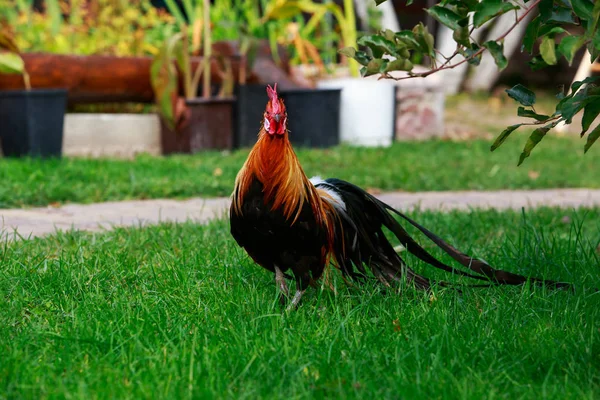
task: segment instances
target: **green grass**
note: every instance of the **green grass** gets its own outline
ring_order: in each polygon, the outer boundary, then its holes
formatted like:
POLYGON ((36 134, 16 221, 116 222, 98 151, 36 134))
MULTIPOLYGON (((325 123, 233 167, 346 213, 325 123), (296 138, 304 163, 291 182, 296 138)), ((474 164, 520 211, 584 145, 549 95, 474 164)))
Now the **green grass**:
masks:
POLYGON ((463 295, 437 289, 435 299, 409 289, 385 292, 371 282, 357 289, 347 289, 339 278, 333 279, 339 293, 324 289, 309 289, 300 308, 287 316, 281 314, 272 275, 250 261, 228 234, 228 223, 165 225, 141 229, 120 229, 105 234, 71 233, 2 245, 0 254, 0 398, 326 398, 442 398, 446 399, 519 398, 596 399, 600 397, 600 294, 580 289, 600 286, 600 260, 596 249, 600 241, 600 209, 572 212, 544 209, 533 212, 412 213, 418 220, 465 251, 484 257, 489 263, 517 272, 573 282, 580 288, 575 294, 514 287, 466 290, 463 295))
MULTIPOLYGON (((600 181, 597 177, 597 166, 600 159, 600 148, 593 147, 585 157, 582 153, 583 141, 570 138, 547 137, 534 151, 530 158, 520 168, 515 165, 526 137, 516 134, 494 153, 489 152, 490 141, 484 140, 461 142, 438 141, 399 143, 388 149, 368 149, 341 147, 328 150, 298 150, 299 158, 308 176, 338 177, 370 189, 417 191, 449 190, 526 189, 560 187, 600 187, 600 181)), ((247 156, 247 149, 228 154, 213 152, 190 156, 159 157, 141 156, 132 161, 116 160, 66 159, 45 161, 3 159, 0 163, 0 208, 31 206, 42 206, 54 203, 76 202, 85 203, 113 200, 159 198, 181 198, 197 196, 227 196, 231 193, 235 176, 247 156)))

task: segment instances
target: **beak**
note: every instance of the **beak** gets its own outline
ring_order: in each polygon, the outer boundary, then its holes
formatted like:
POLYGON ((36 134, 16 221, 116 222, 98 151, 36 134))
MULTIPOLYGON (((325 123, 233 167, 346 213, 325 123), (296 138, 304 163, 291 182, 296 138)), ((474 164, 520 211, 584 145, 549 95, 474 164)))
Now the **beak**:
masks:
POLYGON ((275 114, 274 117, 274 119, 278 124, 281 118, 281 115, 279 114, 275 114))

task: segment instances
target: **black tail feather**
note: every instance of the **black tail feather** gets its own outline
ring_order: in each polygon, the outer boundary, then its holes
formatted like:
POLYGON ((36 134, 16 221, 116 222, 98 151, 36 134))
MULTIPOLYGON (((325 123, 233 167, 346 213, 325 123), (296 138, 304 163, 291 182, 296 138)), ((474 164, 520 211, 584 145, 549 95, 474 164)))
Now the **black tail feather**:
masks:
MULTIPOLYGON (((385 283, 399 279, 403 274, 418 287, 425 289, 430 287, 430 280, 417 274, 409 268, 393 248, 383 233, 382 227, 389 229, 409 252, 423 261, 437 268, 454 274, 488 282, 488 284, 470 286, 475 287, 484 287, 496 285, 521 285, 529 282, 545 285, 552 288, 571 288, 572 284, 528 277, 502 270, 495 269, 486 263, 461 252, 410 218, 351 183, 336 179, 329 179, 319 184, 335 191, 341 196, 345 204, 345 210, 337 209, 340 216, 340 225, 336 231, 335 250, 338 255, 336 261, 343 274, 355 278, 366 275, 363 264, 368 265, 375 276, 385 283), (471 272, 466 272, 447 265, 438 260, 417 243, 390 213, 400 216, 423 233, 447 254, 471 272), (355 272, 354 267, 360 272, 355 272)), ((444 286, 456 286, 445 282, 435 282, 444 286)))
MULTIPOLYGON (((445 252, 462 265, 483 276, 476 279, 485 279, 490 280, 493 284, 520 285, 528 281, 544 285, 555 288, 569 288, 572 286, 570 283, 547 280, 531 277, 527 277, 506 271, 495 269, 485 262, 476 259, 463 253, 446 242, 407 216, 386 204, 387 209, 393 212, 410 223, 422 232, 445 252)), ((465 274, 468 276, 473 277, 471 274, 465 274)))

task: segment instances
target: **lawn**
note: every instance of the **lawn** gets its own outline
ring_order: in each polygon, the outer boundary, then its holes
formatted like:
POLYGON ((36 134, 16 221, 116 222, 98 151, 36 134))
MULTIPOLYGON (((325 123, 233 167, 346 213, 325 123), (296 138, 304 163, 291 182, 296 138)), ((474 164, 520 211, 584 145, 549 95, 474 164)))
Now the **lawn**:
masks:
MULTIPOLYGON (((517 189, 572 187, 600 188, 600 181, 597 177, 597 166, 600 160, 600 146, 593 147, 587 155, 582 154, 583 141, 578 139, 553 137, 546 138, 521 167, 515 166, 526 137, 517 133, 495 152, 489 152, 490 141, 482 139, 464 142, 434 140, 425 142, 397 143, 389 149, 372 149, 341 147, 325 150, 298 150, 299 158, 307 174, 343 178, 368 189, 416 191, 517 189)), ((248 150, 241 150, 231 153, 211 152, 190 156, 156 157, 140 156, 133 160, 113 160, 69 159, 44 161, 3 159, 0 163, 0 208, 9 208, 71 202, 86 203, 114 200, 160 198, 182 198, 198 196, 227 196, 231 193, 235 176, 246 158, 248 150)))
MULTIPOLYGON (((488 211, 465 213, 410 213, 413 217, 460 248, 510 271, 573 282, 579 289, 574 293, 515 287, 467 290, 462 294, 436 289, 434 298, 408 288, 385 292, 373 283, 349 290, 336 278, 337 295, 327 289, 310 289, 298 310, 287 315, 281 313, 272 276, 249 260, 229 235, 227 221, 217 221, 204 227, 192 224, 164 225, 140 229, 121 229, 106 233, 67 233, 40 239, 3 244, 0 251, 0 398, 326 398, 442 398, 446 399, 525 398, 596 399, 600 397, 600 295, 584 288, 600 287, 600 209, 569 211, 542 209, 525 213, 488 211)), ((410 263, 422 271, 424 266, 409 258, 410 263)))

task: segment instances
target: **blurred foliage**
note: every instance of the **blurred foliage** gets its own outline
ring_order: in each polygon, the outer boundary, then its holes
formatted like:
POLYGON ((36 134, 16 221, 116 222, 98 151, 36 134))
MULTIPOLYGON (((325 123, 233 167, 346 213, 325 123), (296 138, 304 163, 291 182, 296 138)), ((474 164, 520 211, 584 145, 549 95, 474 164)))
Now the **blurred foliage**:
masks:
POLYGON ((4 0, 8 7, 2 7, 0 19, 12 32, 20 48, 26 52, 48 52, 58 54, 79 54, 83 55, 106 54, 121 56, 137 56, 152 55, 158 53, 158 45, 173 33, 176 28, 173 17, 164 11, 158 10, 151 5, 150 0, 133 0, 129 1, 115 0, 45 0, 45 12, 34 12, 31 0, 4 0))
POLYGON ((382 24, 383 12, 377 8, 374 2, 369 2, 367 9, 367 28, 369 32, 377 32, 382 30, 383 28, 382 24))
POLYGON ((0 29, 0 74, 19 74, 23 76, 24 83, 27 90, 31 89, 30 78, 25 66, 25 64, 20 54, 20 50, 12 37, 6 29, 0 29))
MULTIPOLYGON (((356 21, 353 0, 343 0, 343 7, 332 1, 319 2, 308 0, 273 0, 268 2, 263 18, 264 23, 273 22, 278 23, 279 27, 283 27, 283 33, 278 36, 281 43, 289 47, 292 51, 294 63, 309 64, 311 60, 317 66, 321 73, 325 71, 321 54, 328 54, 334 45, 354 46, 356 42, 356 21), (332 26, 337 26, 338 30, 333 33, 332 26), (334 19, 337 25, 333 25, 334 19)), ((351 75, 358 75, 358 63, 352 60, 342 60, 349 64, 351 75)), ((336 58, 328 57, 329 62, 335 62, 336 58)))
MULTIPOLYGON (((156 56, 165 42, 175 34, 181 32, 182 25, 191 26, 188 33, 194 54, 199 53, 199 43, 194 43, 196 21, 201 19, 202 2, 189 0, 182 1, 166 0, 167 10, 157 9, 147 0, 44 0, 44 9, 40 12, 33 10, 33 0, 0 0, 0 24, 8 29, 23 52, 46 52, 58 54, 137 56, 156 56)), ((274 60, 278 62, 277 44, 283 45, 290 51, 292 64, 315 63, 315 58, 305 58, 303 49, 297 47, 299 39, 304 43, 310 43, 318 57, 316 62, 334 63, 338 61, 337 50, 343 42, 342 37, 350 38, 351 43, 353 31, 347 20, 349 13, 353 14, 353 7, 348 13, 331 0, 325 0, 323 4, 307 0, 298 1, 264 0, 214 0, 210 9, 212 37, 213 41, 231 40, 246 43, 263 39, 269 41, 274 60), (298 27, 299 38, 291 36, 292 26, 298 27), (282 10, 281 4, 287 9, 285 15, 273 16, 282 10)), ((242 45, 244 51, 248 51, 248 45, 242 45)))
MULTIPOLYGON (((172 35, 161 47, 160 51, 154 58, 151 66, 150 77, 160 115, 170 130, 179 131, 188 124, 191 113, 185 101, 197 97, 200 80, 203 74, 202 98, 206 99, 210 98, 211 82, 211 61, 216 58, 220 68, 216 69, 221 79, 221 89, 217 97, 231 97, 234 89, 234 80, 231 59, 221 54, 213 55, 213 27, 219 26, 211 22, 215 20, 212 6, 209 0, 187 0, 183 2, 185 12, 187 17, 183 16, 180 9, 173 0, 167 0, 168 9, 174 16, 182 32, 172 35), (190 56, 200 53, 201 48, 203 57, 201 63, 194 69, 190 56), (182 79, 185 96, 179 96, 178 83, 180 76, 182 79), (188 23, 192 25, 192 30, 188 29, 188 23)), ((234 5, 228 0, 220 1, 230 6, 234 5)), ((220 5, 218 0, 214 5, 220 5)))

